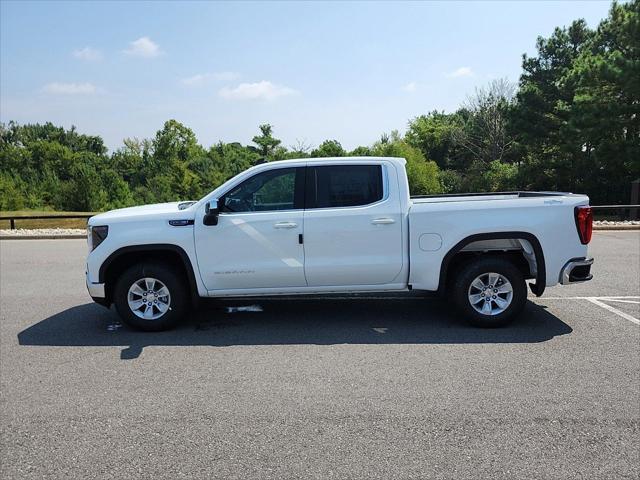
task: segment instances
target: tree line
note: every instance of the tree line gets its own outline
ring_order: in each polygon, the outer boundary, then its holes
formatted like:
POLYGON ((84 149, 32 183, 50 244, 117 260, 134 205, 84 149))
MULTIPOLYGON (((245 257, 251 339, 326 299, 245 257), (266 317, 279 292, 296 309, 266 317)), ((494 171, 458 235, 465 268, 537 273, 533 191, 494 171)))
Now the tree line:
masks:
POLYGON ((569 27, 557 28, 549 38, 538 37, 535 56, 523 55, 522 72, 517 85, 498 79, 477 90, 453 113, 433 111, 409 120, 405 135, 396 131, 383 135, 376 143, 346 151, 337 140, 326 140, 314 149, 302 142, 290 147, 284 147, 269 124, 260 125, 251 145, 219 142, 208 149, 199 144, 192 130, 175 120, 168 120, 152 139, 125 139, 122 146, 110 155, 101 137, 81 134, 73 127, 68 130, 50 123, 20 125, 15 122, 0 125, 0 210, 48 208, 59 210, 97 211, 139 204, 200 198, 230 177, 257 163, 292 158, 358 156, 397 156, 406 158, 411 194, 425 194, 519 190, 555 190, 588 193, 593 204, 629 202, 631 181, 640 177, 640 0, 620 4, 613 2, 608 16, 593 30, 582 20, 575 20, 569 27))

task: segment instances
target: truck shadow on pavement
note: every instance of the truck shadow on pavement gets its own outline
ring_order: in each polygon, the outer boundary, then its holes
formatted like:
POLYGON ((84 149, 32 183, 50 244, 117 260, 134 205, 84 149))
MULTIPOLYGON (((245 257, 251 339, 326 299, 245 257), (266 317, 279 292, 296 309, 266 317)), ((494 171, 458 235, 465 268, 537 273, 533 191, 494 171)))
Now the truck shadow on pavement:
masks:
POLYGON ((146 346, 200 346, 223 347, 243 345, 285 345, 394 344, 535 343, 571 333, 571 327, 539 305, 529 302, 523 314, 509 327, 496 329, 480 329, 467 326, 447 302, 432 298, 380 299, 343 297, 330 299, 310 299, 208 300, 175 330, 151 333, 135 331, 122 324, 113 307, 109 310, 93 303, 72 307, 34 324, 18 334, 19 345, 74 347, 85 346, 124 347, 120 357, 124 360, 138 358, 146 346))
POLYGON ((109 310, 92 303, 72 307, 36 323, 18 334, 19 344, 25 346, 122 346, 121 359, 136 359, 147 346, 208 346, 215 347, 263 345, 397 344, 537 343, 571 333, 571 327, 539 305, 529 302, 523 314, 509 327, 497 329, 479 329, 468 326, 448 303, 437 299, 412 297, 399 300, 397 296, 392 298, 339 297, 328 299, 299 298, 246 300, 208 300, 177 328, 171 331, 150 333, 135 331, 122 324, 113 307, 109 310))

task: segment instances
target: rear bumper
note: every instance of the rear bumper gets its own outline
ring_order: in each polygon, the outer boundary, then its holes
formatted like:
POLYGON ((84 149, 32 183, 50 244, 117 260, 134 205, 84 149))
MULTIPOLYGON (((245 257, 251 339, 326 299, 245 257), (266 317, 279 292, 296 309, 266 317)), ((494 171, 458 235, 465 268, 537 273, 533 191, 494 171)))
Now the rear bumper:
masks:
POLYGON ((594 261, 593 258, 578 258, 570 260, 561 270, 559 282, 563 285, 584 282, 592 279, 593 275, 590 273, 591 267, 594 261))

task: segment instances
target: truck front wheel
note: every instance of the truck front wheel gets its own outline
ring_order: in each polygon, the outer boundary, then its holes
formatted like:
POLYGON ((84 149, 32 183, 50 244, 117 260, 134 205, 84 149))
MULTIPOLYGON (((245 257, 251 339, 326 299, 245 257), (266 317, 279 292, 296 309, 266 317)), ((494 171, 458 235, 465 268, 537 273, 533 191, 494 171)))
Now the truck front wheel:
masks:
POLYGON ((121 274, 114 288, 114 302, 117 311, 124 322, 136 329, 147 331, 156 331, 165 330, 173 327, 184 317, 188 307, 188 297, 182 277, 167 265, 155 263, 142 263, 134 265, 121 274))
POLYGON ((497 257, 485 257, 476 260, 462 268, 455 279, 453 285, 453 293, 457 307, 470 323, 475 326, 489 328, 504 326, 511 322, 524 308, 527 296, 526 283, 523 275, 513 263, 505 259, 497 257))

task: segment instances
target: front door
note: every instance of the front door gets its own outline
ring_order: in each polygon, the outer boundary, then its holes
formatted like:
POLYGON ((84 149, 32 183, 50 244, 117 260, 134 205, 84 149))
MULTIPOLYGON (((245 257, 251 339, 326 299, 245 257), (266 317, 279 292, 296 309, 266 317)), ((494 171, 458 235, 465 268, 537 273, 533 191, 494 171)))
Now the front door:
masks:
POLYGON ((203 282, 208 290, 217 290, 296 287, 306 287, 304 271, 304 249, 300 242, 303 231, 304 213, 303 209, 304 167, 274 169, 258 173, 232 188, 221 197, 221 209, 218 224, 214 226, 205 226, 201 220, 196 221, 195 239, 198 262, 203 282))

